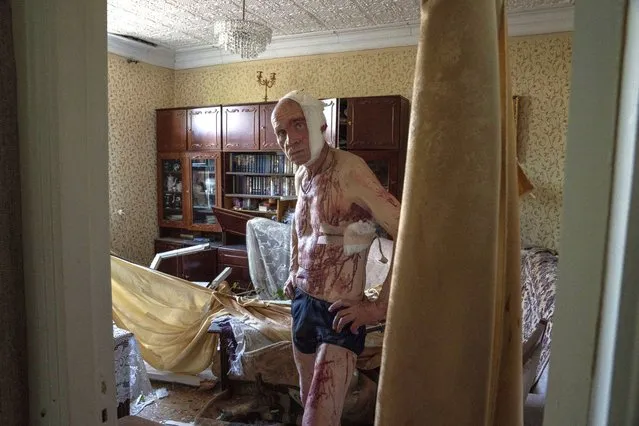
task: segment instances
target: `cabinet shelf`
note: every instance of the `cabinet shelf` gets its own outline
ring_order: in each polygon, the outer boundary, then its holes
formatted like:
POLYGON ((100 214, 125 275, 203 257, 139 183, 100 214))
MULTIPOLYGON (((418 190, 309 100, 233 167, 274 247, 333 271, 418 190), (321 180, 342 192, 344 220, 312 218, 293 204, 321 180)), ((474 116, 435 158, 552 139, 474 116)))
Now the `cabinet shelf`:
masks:
POLYGON ((297 200, 296 196, 271 195, 266 195, 246 194, 225 194, 224 196, 228 198, 245 198, 268 199, 274 199, 282 201, 290 201, 297 200))
POLYGON ((226 172, 227 175, 249 176, 266 176, 287 177, 295 177, 295 174, 285 173, 259 173, 237 172, 226 172))
POLYGON ((246 209, 240 209, 234 208, 233 210, 235 211, 252 214, 261 214, 270 216, 275 215, 277 215, 277 211, 273 210, 274 211, 265 211, 246 209))

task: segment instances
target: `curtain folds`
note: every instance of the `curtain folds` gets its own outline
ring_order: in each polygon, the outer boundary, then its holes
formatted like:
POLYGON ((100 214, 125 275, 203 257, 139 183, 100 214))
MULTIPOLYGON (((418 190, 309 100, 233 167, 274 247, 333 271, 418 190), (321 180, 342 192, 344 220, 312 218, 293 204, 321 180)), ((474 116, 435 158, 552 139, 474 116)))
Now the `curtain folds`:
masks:
POLYGON ((519 251, 520 247, 517 169, 507 53, 507 29, 504 0, 423 0, 421 29, 414 86, 405 187, 383 355, 376 424, 380 426, 416 425, 451 426, 492 425, 517 426, 523 423, 522 367, 521 362, 521 299, 519 273, 519 251))

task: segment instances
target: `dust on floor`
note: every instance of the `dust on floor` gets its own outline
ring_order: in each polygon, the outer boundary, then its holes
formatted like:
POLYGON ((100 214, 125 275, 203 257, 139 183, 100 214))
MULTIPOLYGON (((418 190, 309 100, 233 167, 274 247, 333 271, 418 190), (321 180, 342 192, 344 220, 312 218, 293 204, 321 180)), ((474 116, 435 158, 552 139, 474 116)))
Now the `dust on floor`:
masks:
POLYGON ((214 395, 213 386, 206 386, 196 387, 172 383, 156 382, 152 380, 152 385, 154 389, 165 388, 168 392, 168 396, 158 400, 144 408, 137 416, 160 423, 166 420, 170 420, 187 423, 195 421, 195 417, 206 404, 214 395))

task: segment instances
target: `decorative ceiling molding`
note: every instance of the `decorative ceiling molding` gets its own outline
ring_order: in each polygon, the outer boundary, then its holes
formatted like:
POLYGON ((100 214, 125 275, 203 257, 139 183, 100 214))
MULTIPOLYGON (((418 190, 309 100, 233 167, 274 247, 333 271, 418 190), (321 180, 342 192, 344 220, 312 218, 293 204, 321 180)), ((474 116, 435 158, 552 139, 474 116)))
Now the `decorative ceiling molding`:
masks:
POLYGON ((108 52, 127 58, 166 68, 175 69, 175 61, 176 55, 174 51, 160 46, 154 47, 109 33, 107 38, 108 44, 108 52))
MULTIPOLYGON (((419 29, 419 21, 401 24, 385 25, 372 28, 310 33, 306 34, 274 37, 271 45, 255 60, 260 60, 311 55, 416 45, 418 41, 419 29)), ((186 69, 245 61, 238 56, 230 54, 214 47, 201 47, 181 49, 174 52, 166 48, 160 47, 155 48, 120 37, 109 34, 108 43, 109 52, 155 65, 175 69, 186 69)), ((510 36, 521 36, 573 31, 574 5, 562 5, 531 10, 513 12, 508 14, 510 36)))
POLYGON ((572 31, 574 22, 574 5, 564 5, 560 6, 550 7, 508 13, 509 29, 509 36, 513 37, 542 34, 572 31))

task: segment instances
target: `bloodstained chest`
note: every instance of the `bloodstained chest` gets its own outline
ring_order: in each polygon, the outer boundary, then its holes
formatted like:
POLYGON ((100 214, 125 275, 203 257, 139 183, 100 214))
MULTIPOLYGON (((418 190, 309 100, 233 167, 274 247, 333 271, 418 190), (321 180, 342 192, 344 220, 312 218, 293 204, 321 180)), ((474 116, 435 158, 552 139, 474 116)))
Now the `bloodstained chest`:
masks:
POLYGON ((315 176, 309 180, 305 178, 300 186, 300 191, 296 208, 295 217, 296 230, 299 238, 321 235, 321 225, 328 225, 341 228, 360 220, 370 220, 371 216, 369 212, 352 201, 356 198, 349 193, 346 184, 338 178, 339 173, 334 170, 330 170, 315 176))

